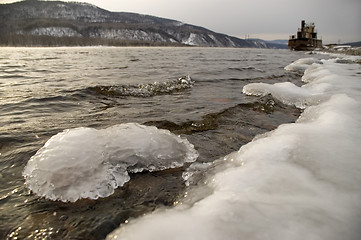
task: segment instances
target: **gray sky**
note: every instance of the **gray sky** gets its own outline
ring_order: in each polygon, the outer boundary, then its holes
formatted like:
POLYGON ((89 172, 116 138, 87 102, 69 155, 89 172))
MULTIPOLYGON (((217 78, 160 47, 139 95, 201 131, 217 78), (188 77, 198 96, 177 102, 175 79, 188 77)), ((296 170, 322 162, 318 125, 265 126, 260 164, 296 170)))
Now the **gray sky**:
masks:
MULTIPOLYGON (((298 28, 302 19, 315 23, 319 37, 322 37, 324 43, 336 43, 339 41, 342 43, 353 41, 361 41, 361 0, 183 0, 179 1, 163 0, 80 0, 80 2, 88 2, 111 11, 118 11, 133 12, 178 20, 187 23, 207 28, 213 31, 243 38, 248 35, 252 38, 260 38, 268 40, 279 39, 288 39, 289 35, 296 34, 298 28)), ((0 3, 11 2, 16 1, 7 1, 0 0, 0 3)))

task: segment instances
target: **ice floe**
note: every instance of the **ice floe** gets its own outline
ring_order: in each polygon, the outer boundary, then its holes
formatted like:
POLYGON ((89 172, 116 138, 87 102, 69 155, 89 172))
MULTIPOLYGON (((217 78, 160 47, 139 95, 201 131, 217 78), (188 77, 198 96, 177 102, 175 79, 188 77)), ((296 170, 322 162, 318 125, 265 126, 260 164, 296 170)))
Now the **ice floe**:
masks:
POLYGON ((52 137, 28 162, 23 172, 27 187, 38 195, 49 199, 74 202, 82 198, 96 199, 100 197, 106 197, 112 194, 117 187, 122 186, 130 179, 128 172, 134 173, 144 171, 155 171, 179 167, 186 162, 193 162, 198 158, 198 153, 188 141, 173 134, 166 130, 162 130, 152 127, 131 123, 113 126, 105 129, 82 128, 68 129, 52 137))

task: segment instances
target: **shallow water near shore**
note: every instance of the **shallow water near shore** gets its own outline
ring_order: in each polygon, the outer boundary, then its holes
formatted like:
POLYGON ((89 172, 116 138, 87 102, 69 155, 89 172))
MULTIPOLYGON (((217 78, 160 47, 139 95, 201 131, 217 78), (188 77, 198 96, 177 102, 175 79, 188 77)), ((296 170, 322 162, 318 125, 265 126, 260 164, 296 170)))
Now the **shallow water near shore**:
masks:
MULTIPOLYGON (((282 123, 295 122, 301 110, 283 104, 269 95, 260 97, 242 95, 242 89, 246 84, 262 82, 266 83, 291 82, 300 86, 302 73, 284 71, 284 67, 297 59, 305 57, 304 53, 281 50, 252 49, 186 48, 115 48, 93 47, 89 48, 2 48, 0 54, 0 181, 1 185, 0 196, 0 237, 6 239, 103 239, 120 224, 143 215, 163 206, 172 207, 187 189, 181 176, 187 166, 156 172, 135 173, 130 175, 131 180, 109 197, 96 200, 83 199, 73 203, 64 203, 41 198, 32 193, 25 187, 22 173, 27 162, 50 137, 66 129, 85 127, 102 129, 119 124, 133 122, 169 130, 173 133, 187 139, 199 153, 198 162, 211 162, 237 150, 257 135, 274 129, 282 123), (193 83, 180 86, 178 79, 188 75, 193 83)), ((312 55, 317 59, 325 56, 312 55)))

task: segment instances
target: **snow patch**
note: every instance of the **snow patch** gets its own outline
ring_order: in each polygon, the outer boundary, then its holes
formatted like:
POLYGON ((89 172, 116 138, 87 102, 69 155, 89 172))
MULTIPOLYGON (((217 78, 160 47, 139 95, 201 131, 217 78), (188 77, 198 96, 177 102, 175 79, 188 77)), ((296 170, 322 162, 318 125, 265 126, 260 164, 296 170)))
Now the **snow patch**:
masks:
POLYGON ((134 40, 147 41, 151 41, 166 42, 167 40, 162 36, 158 33, 152 32, 148 32, 141 30, 119 29, 100 29, 98 30, 90 33, 90 37, 97 38, 115 39, 126 40, 134 40))
POLYGON ((229 46, 234 47, 236 47, 236 44, 228 37, 226 37, 227 41, 229 42, 229 46))
MULTIPOLYGON (((76 31, 70 28, 64 27, 42 27, 40 28, 36 28, 26 33, 31 35, 44 36, 63 37, 82 37, 82 35, 76 31)), ((23 32, 19 34, 24 34, 23 32)))
POLYGON ((195 41, 197 37, 197 34, 193 33, 190 33, 190 34, 187 40, 182 41, 183 44, 190 45, 197 45, 196 41, 195 41))

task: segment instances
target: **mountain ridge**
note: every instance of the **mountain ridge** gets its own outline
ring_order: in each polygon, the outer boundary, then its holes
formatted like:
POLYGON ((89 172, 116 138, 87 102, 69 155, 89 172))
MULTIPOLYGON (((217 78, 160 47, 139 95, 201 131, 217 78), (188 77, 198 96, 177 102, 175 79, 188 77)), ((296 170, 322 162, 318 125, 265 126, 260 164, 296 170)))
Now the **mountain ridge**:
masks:
POLYGON ((215 47, 239 47, 262 48, 279 48, 279 45, 266 42, 253 40, 254 41, 245 40, 224 34, 215 32, 202 27, 184 23, 174 20, 136 13, 124 12, 112 12, 87 3, 52 1, 24 0, 24 1, 0 5, 0 22, 2 22, 0 29, 0 45, 21 45, 28 46, 37 45, 42 46, 77 45, 157 45, 215 47))

